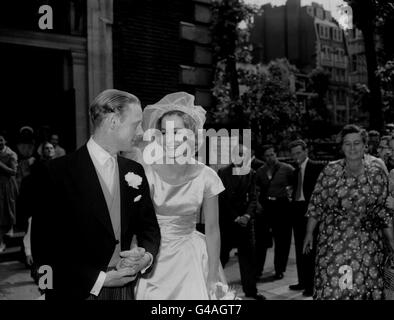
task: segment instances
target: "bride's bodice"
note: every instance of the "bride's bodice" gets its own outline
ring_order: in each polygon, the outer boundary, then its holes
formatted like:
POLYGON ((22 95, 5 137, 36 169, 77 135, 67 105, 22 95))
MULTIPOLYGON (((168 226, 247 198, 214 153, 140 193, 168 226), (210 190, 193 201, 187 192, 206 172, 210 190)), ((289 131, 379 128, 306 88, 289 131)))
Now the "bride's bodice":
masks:
POLYGON ((170 184, 163 180, 155 170, 151 166, 146 167, 146 174, 150 189, 151 196, 159 224, 162 230, 162 235, 164 230, 170 235, 181 234, 185 235, 194 232, 197 218, 197 215, 200 211, 204 198, 208 198, 217 194, 224 190, 223 184, 214 170, 204 165, 198 175, 180 184, 170 184))
POLYGON ((153 201, 157 215, 164 215, 168 216, 191 215, 196 214, 199 210, 203 201, 204 185, 201 181, 201 177, 204 173, 204 168, 200 174, 193 179, 177 185, 170 184, 165 181, 151 168, 147 171, 147 177, 150 187, 152 201, 153 201))
POLYGON ((175 240, 190 235, 195 231, 196 221, 196 214, 190 215, 171 216, 163 215, 157 215, 158 224, 159 224, 162 236, 162 241, 167 240, 175 240))

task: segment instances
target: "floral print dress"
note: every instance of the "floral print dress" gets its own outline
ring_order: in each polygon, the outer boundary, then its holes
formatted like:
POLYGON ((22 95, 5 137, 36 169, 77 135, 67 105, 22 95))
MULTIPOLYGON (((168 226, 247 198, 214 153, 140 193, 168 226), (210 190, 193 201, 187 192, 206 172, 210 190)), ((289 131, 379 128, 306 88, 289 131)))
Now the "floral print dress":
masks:
POLYGON ((328 164, 318 178, 308 209, 306 216, 315 218, 320 224, 317 241, 317 249, 314 290, 314 299, 371 299, 376 300, 383 299, 383 271, 385 255, 384 239, 382 229, 391 223, 392 213, 386 206, 386 201, 388 194, 388 177, 382 168, 375 162, 364 162, 364 172, 356 177, 347 174, 345 170, 345 160, 343 159, 328 164))

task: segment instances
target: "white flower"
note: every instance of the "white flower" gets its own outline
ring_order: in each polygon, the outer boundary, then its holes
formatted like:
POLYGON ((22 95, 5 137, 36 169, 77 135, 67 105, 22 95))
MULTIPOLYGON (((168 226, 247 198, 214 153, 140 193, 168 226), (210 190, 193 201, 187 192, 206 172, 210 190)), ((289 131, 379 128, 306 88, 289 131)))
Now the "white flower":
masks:
POLYGON ((138 189, 140 184, 142 183, 142 179, 141 176, 137 175, 132 172, 128 172, 125 176, 125 180, 128 184, 130 186, 134 188, 138 189))
POLYGON ((138 202, 141 198, 143 196, 139 195, 138 196, 134 198, 134 202, 138 202))

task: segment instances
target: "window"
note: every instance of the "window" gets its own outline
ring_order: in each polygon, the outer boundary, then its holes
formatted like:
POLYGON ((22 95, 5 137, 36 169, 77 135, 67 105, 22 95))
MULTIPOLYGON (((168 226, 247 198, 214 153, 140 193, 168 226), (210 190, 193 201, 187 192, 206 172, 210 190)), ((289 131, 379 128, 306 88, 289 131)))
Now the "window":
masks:
POLYGON ((337 28, 333 28, 333 38, 335 41, 342 42, 342 30, 337 28))
POLYGON ((307 13, 311 16, 313 17, 314 15, 314 10, 312 6, 308 6, 310 7, 307 7, 307 13))
POLYGON ((357 71, 358 67, 358 62, 357 55, 353 55, 352 58, 352 71, 355 72, 357 71))
POLYGON ((338 31, 338 36, 337 40, 340 42, 342 42, 342 38, 343 40, 342 36, 343 37, 342 31, 340 28, 338 31))
POLYGON ((345 105, 346 101, 346 95, 344 91, 343 90, 339 90, 337 93, 337 104, 340 105, 345 105))
POLYGON ((329 46, 325 45, 323 45, 321 51, 322 59, 329 60, 331 60, 332 55, 331 48, 329 46))
POLYGON ((343 49, 338 49, 338 61, 343 62, 344 62, 345 58, 345 53, 343 49))
POLYGON ((323 20, 324 18, 324 10, 322 8, 318 7, 317 9, 316 7, 316 15, 319 19, 323 20))
POLYGON ((321 24, 319 26, 319 34, 321 38, 326 39, 330 39, 330 28, 321 24))
POLYGON ((319 25, 319 33, 320 37, 324 37, 324 26, 323 25, 319 25))

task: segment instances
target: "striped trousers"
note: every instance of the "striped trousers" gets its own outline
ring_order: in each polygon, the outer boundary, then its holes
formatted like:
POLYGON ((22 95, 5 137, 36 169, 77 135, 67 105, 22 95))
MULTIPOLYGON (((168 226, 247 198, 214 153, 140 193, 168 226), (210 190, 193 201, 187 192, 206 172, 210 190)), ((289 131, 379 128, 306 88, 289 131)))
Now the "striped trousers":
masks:
POLYGON ((129 286, 110 288, 112 287, 103 287, 100 292, 99 296, 91 295, 86 299, 89 300, 100 300, 98 301, 107 300, 134 300, 134 295, 133 291, 134 287, 133 285, 127 285, 129 286))

